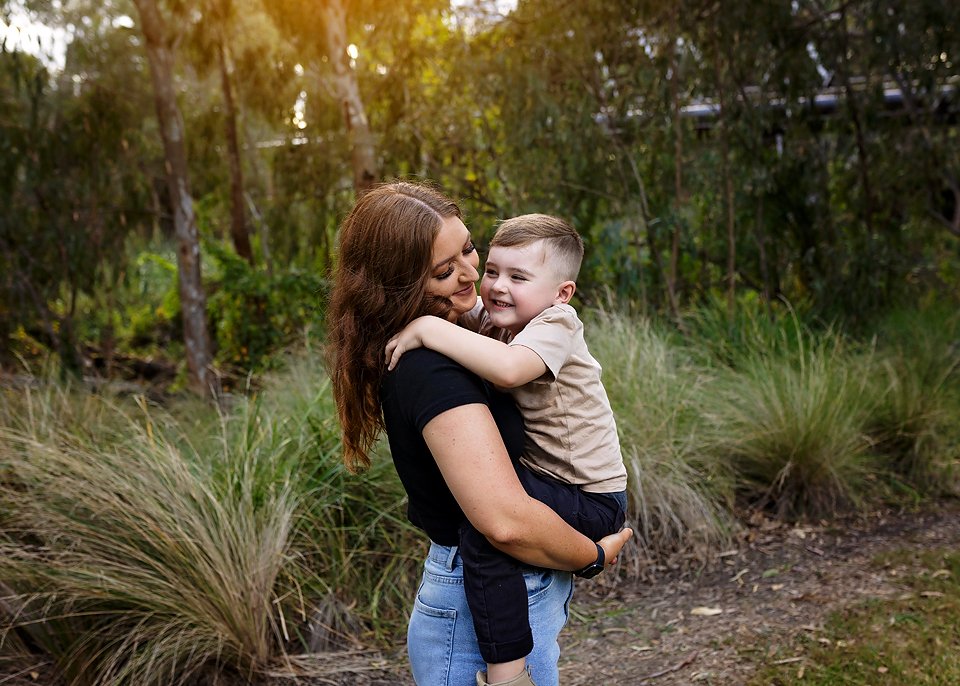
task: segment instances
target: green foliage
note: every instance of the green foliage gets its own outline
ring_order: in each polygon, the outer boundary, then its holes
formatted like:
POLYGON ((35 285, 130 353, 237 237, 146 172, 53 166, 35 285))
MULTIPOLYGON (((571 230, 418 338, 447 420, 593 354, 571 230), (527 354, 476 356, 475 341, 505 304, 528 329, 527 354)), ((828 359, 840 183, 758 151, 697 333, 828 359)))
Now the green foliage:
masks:
POLYGON ((214 323, 217 348, 217 360, 226 365, 246 370, 256 370, 269 362, 269 355, 300 336, 304 328, 320 326, 322 319, 321 304, 325 294, 326 282, 312 273, 293 269, 272 274, 254 267, 236 255, 213 242, 208 242, 204 249, 214 258, 218 273, 210 278, 218 285, 208 301, 208 313, 214 323))
MULTIPOLYGON (((392 635, 405 621, 425 550, 423 535, 406 521, 406 496, 386 450, 381 445, 370 470, 359 476, 350 474, 343 466, 339 424, 321 354, 309 347, 289 360, 285 369, 267 376, 255 415, 273 424, 275 437, 285 445, 297 446, 295 453, 306 456, 298 471, 305 497, 297 544, 307 568, 317 573, 303 584, 315 601, 309 627, 311 638, 305 641, 311 650, 328 645, 352 645, 368 630, 381 639, 392 635)), ((251 427, 249 420, 239 426, 251 427)))
POLYGON ((812 336, 814 331, 803 308, 796 308, 785 302, 765 302, 755 293, 747 293, 737 299, 733 313, 719 296, 710 297, 701 305, 683 314, 682 326, 690 340, 694 341, 698 349, 708 354, 704 363, 736 368, 748 359, 763 353, 788 355, 797 353, 802 348, 804 336, 812 336))
POLYGON ((711 448, 733 464, 740 488, 749 501, 775 510, 780 516, 818 515, 857 505, 869 493, 873 471, 866 458, 869 445, 865 432, 866 422, 877 400, 870 395, 868 382, 871 360, 856 357, 838 333, 828 331, 816 337, 799 328, 794 335, 800 347, 784 353, 762 347, 747 347, 736 368, 719 369, 704 401, 705 417, 711 428, 711 448))
POLYGON ((889 469, 918 488, 932 492, 954 492, 956 488, 955 464, 957 457, 958 434, 955 420, 960 403, 960 317, 955 310, 936 305, 921 311, 898 311, 885 318, 877 334, 878 368, 873 378, 882 401, 872 414, 868 428, 875 442, 874 449, 889 460, 889 469))

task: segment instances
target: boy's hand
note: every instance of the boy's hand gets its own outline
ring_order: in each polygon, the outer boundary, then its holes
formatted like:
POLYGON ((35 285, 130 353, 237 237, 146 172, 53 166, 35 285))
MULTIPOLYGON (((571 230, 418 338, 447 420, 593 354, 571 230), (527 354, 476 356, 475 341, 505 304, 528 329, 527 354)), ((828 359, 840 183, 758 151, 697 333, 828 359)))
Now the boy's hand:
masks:
POLYGON ((605 563, 605 567, 610 567, 616 563, 622 548, 633 535, 633 530, 629 528, 623 528, 619 532, 607 536, 596 542, 604 549, 605 563))
POLYGON ((388 371, 392 370, 396 365, 400 358, 405 352, 424 346, 422 335, 423 321, 429 319, 429 316, 424 316, 416 319, 411 322, 389 340, 385 348, 385 358, 388 364, 388 371))

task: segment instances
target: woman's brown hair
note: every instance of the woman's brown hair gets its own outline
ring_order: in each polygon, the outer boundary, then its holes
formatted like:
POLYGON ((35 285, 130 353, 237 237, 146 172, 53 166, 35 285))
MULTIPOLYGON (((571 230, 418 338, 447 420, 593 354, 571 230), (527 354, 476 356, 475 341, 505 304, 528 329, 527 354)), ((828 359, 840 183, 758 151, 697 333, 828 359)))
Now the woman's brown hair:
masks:
POLYGON ((385 369, 384 349, 388 340, 414 318, 426 314, 446 315, 452 304, 446 299, 427 295, 426 290, 431 273, 433 245, 445 218, 461 217, 459 206, 435 189, 422 183, 395 182, 375 187, 360 197, 340 228, 338 243, 339 252, 327 314, 328 338, 327 353, 333 391, 341 424, 345 466, 352 471, 360 471, 370 466, 369 451, 383 427, 379 388, 385 369))

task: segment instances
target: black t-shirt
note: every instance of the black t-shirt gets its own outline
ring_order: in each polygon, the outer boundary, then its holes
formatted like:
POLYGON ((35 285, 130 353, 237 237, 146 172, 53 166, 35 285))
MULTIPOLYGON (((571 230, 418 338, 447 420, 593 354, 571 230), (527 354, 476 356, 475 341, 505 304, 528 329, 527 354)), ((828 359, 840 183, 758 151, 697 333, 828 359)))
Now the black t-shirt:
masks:
POLYGON ((393 371, 386 374, 381 384, 380 395, 388 441, 395 467, 409 497, 408 518, 413 524, 425 531, 432 540, 441 545, 458 545, 458 531, 465 517, 445 482, 422 436, 423 429, 432 419, 448 410, 468 404, 481 403, 488 406, 501 434, 511 460, 516 464, 522 450, 524 438, 522 418, 513 400, 447 357, 425 348, 419 348, 404 354, 393 371))

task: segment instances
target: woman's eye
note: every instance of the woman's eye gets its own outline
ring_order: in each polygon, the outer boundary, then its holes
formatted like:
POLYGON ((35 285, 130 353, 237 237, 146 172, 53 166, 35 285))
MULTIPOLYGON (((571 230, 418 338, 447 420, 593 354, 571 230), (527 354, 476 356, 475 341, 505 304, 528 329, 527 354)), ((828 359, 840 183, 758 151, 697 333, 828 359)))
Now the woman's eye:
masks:
POLYGON ((464 255, 468 255, 472 253, 476 250, 476 248, 475 244, 471 241, 464 249, 462 254, 464 255))
POLYGON ((433 277, 442 280, 447 278, 453 274, 454 270, 453 266, 450 266, 446 271, 440 274, 436 275, 433 277))

